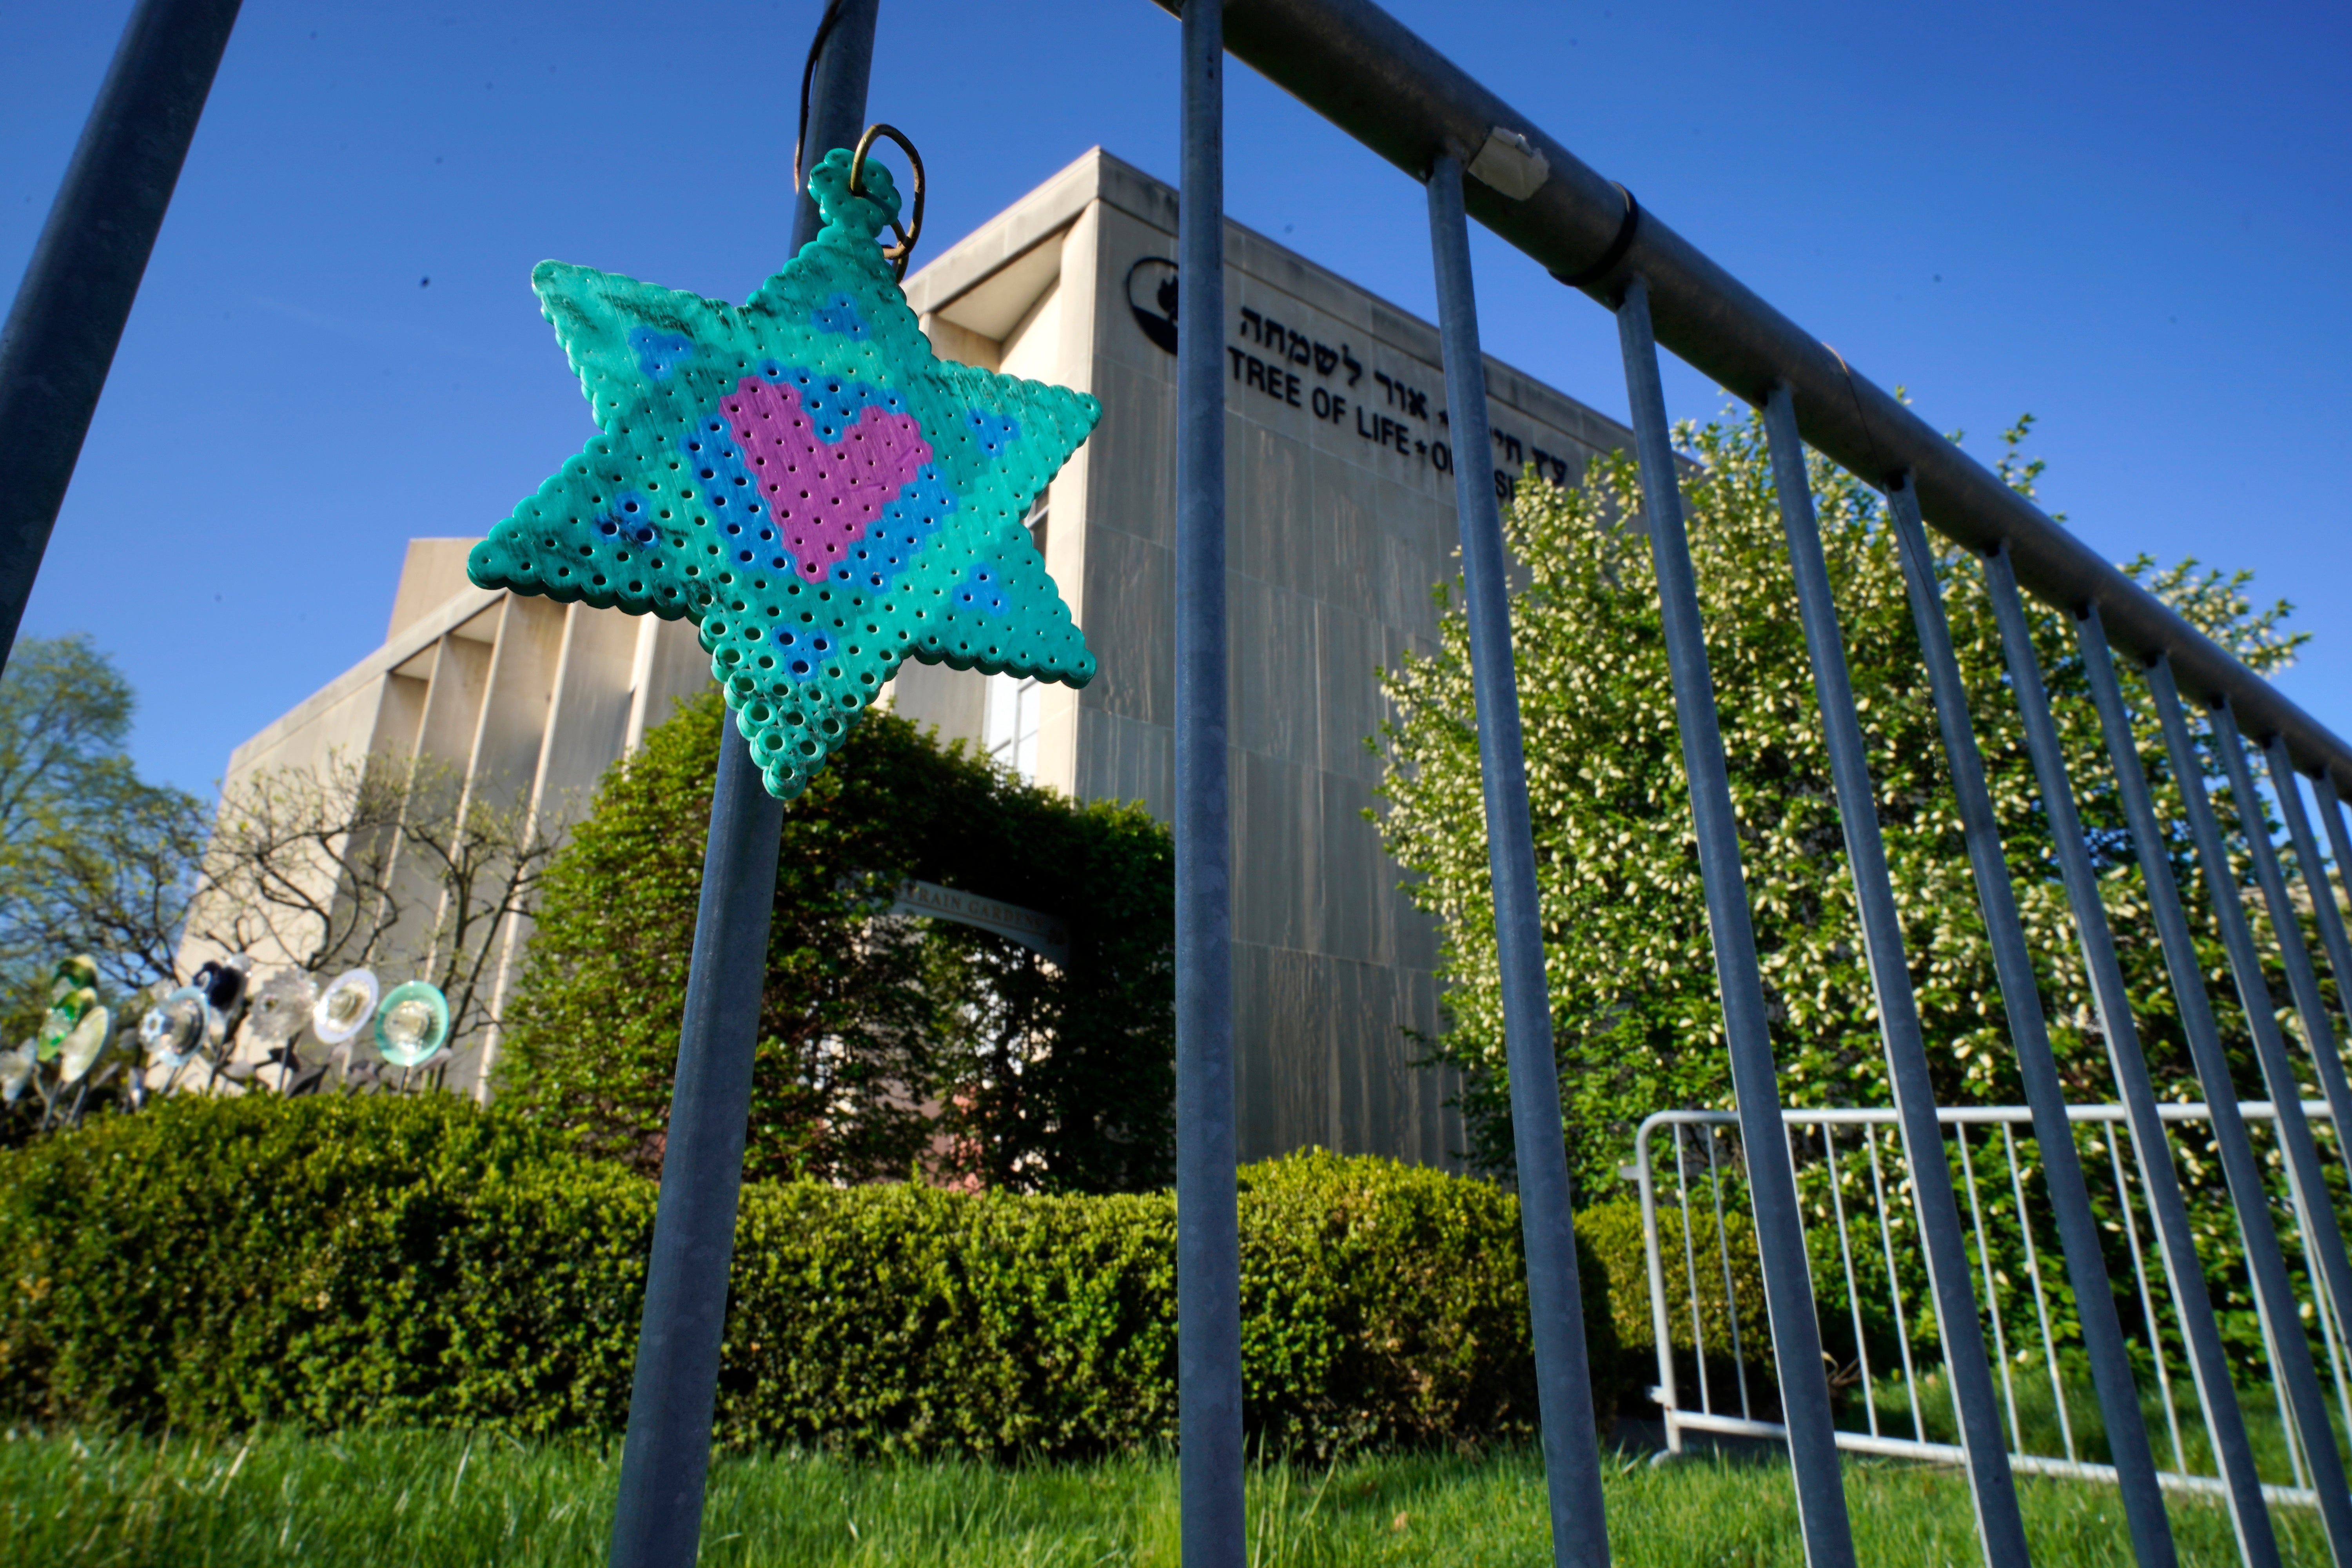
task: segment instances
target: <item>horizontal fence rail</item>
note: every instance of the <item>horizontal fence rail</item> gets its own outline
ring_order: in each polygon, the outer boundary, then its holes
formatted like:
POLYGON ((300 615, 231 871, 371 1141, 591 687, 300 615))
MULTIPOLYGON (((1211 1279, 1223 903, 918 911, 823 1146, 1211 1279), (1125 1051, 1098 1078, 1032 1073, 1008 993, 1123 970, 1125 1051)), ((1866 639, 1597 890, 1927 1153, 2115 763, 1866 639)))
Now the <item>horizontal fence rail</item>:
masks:
MULTIPOLYGON (((1850 1396, 1834 1441, 1847 1452, 1960 1464, 1965 1451, 1943 1434, 1951 1426, 1949 1386, 1924 1300, 1913 1183, 1892 1108, 1784 1110, 1784 1147, 1815 1214, 1807 1242, 1824 1325, 1839 1342, 1837 1381, 1850 1396)), ((1753 1265, 1754 1236, 1739 1227, 1746 1161, 1735 1112, 1684 1110, 1654 1113, 1641 1124, 1626 1175, 1640 1191, 1651 1320, 1667 1457, 1682 1453, 1688 1432, 1786 1442, 1771 1356, 1754 1320, 1756 1290, 1739 1277, 1753 1265)), ((1998 1369, 2010 1465, 2021 1472, 2114 1484, 2117 1468, 2088 1455, 2106 1442, 2080 1359, 2082 1344, 2040 1220, 2042 1168, 2028 1107, 1943 1107, 1946 1159, 1968 1213, 1971 1260, 1984 1300, 1981 1342, 1998 1369)), ((2228 1485, 2214 1469, 2210 1419, 2185 1363, 2180 1308, 2155 1264, 2146 1184, 2121 1104, 2067 1108, 2118 1262, 2115 1286, 2128 1303, 2147 1419, 2168 1464, 2157 1477, 2167 1491, 2223 1498, 2228 1485)), ((2264 1390, 2235 1390, 2264 1433, 2263 1500, 2273 1506, 2316 1507, 2306 1455, 2275 1380, 2264 1390)), ((2344 1327, 2305 1273, 2299 1299, 2329 1367, 2334 1414, 2352 1431, 2352 1394, 2344 1327)), ((2287 1188, 2272 1198, 2301 1255, 2309 1257, 2308 1215, 2287 1188)), ((2209 1105, 2176 1102, 2158 1110, 2167 1127, 2211 1129, 2209 1105)), ((2275 1128, 2278 1107, 2250 1100, 2236 1107, 2246 1123, 2275 1128)), ((2313 1100, 2297 1107, 2308 1120, 2328 1121, 2327 1105, 2313 1100)))
MULTIPOLYGON (((1223 0, 1226 48, 1417 181, 1444 154, 1475 153, 1497 129, 1521 138, 1547 168, 1541 185, 1517 199, 1473 179, 1466 187, 1467 214, 1547 268, 1613 308, 1627 279, 1645 279, 1657 342, 1739 396, 1761 407, 1775 380, 1789 384, 1804 441, 1860 477, 1882 486, 1911 472, 1925 518, 1949 538, 1982 553, 2007 544, 2022 585, 2046 602, 2070 609, 2097 607, 2116 645, 2144 661, 2167 655, 2185 689, 2208 704, 2228 700, 2250 734, 2283 737, 2295 767, 2352 789, 2352 747, 2106 561, 1667 226, 1661 218, 1369 0, 1223 0)), ((1173 14, 1179 0, 1155 0, 1173 14)))

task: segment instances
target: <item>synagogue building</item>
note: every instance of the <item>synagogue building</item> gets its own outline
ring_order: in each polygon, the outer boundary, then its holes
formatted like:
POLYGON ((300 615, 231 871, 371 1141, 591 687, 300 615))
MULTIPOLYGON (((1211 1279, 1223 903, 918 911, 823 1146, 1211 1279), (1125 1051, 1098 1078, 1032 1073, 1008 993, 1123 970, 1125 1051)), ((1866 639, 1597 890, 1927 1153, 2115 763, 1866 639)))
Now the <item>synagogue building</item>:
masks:
MULTIPOLYGON (((1225 240, 1234 974, 1240 1152, 1249 1160, 1309 1144, 1445 1163, 1464 1142, 1445 1074, 1412 1065, 1438 1021, 1435 927, 1404 898, 1370 819, 1381 763, 1364 744, 1384 717, 1377 672, 1434 643, 1433 585, 1455 574, 1454 468, 1475 463, 1507 494, 1527 468, 1567 483, 1596 452, 1632 446, 1625 428, 1489 357, 1486 366, 1495 440, 1483 454, 1452 449, 1436 329, 1257 234, 1229 222, 1225 240)), ((1030 514, 1040 550, 1099 667, 1084 689, 907 663, 882 700, 900 713, 982 747, 1029 779, 1083 799, 1138 799, 1169 820, 1173 795, 1176 191, 1097 149, 1080 158, 907 279, 907 294, 940 356, 1095 394, 1102 421, 1030 514)), ((470 537, 411 540, 382 647, 234 751, 227 786, 260 772, 372 752, 430 755, 550 811, 587 799, 602 772, 712 676, 692 625, 477 588, 464 576, 470 537)), ((499 1047, 494 1030, 461 1043, 448 1081, 486 1092, 499 1047)), ((527 929, 502 933, 499 991, 519 973, 527 929)))

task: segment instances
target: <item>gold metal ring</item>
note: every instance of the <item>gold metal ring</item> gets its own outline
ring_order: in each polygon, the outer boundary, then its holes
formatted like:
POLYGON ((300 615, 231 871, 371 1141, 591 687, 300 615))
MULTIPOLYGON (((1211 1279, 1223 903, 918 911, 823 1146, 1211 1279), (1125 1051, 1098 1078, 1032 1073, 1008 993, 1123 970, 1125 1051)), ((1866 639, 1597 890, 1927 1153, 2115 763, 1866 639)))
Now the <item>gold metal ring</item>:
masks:
POLYGON ((887 137, 901 147, 910 160, 913 205, 911 227, 902 226, 895 216, 888 219, 898 243, 883 247, 884 258, 892 263, 896 279, 904 280, 911 251, 921 231, 925 195, 923 164, 919 153, 905 133, 886 123, 877 122, 866 127, 854 152, 847 184, 849 195, 865 195, 859 181, 867 154, 877 137, 887 137))

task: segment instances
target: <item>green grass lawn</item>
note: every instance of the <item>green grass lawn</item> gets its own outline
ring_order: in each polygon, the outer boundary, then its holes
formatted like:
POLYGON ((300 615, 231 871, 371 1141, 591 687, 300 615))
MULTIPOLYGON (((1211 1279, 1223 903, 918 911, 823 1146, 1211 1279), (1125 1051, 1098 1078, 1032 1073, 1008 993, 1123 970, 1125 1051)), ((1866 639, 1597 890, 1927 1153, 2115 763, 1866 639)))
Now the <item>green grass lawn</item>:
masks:
MULTIPOLYGON (((278 1433, 225 1442, 16 1436, 0 1443, 0 1563, 230 1568, 249 1564, 601 1564, 615 1476, 617 1447, 520 1445, 500 1437, 373 1429, 331 1439, 278 1433)), ((1174 1464, 1161 1458, 1009 1468, 949 1462, 864 1465, 782 1454, 723 1459, 713 1469, 701 1560, 710 1564, 1176 1565, 1177 1503, 1174 1464)), ((1533 1564, 1549 1562, 1541 1470, 1532 1453, 1364 1458, 1328 1468, 1265 1466, 1252 1474, 1251 1529, 1255 1568, 1318 1564, 1533 1564)), ((1608 1504, 1615 1562, 1626 1564, 1793 1564, 1801 1561, 1787 1475, 1780 1464, 1692 1458, 1662 1468, 1629 1455, 1609 1463, 1608 1504)), ((1846 1480, 1863 1562, 1922 1565, 1979 1562, 1965 1488, 1956 1473, 1891 1462, 1853 1461, 1846 1480)), ((2020 1481, 2039 1564, 2127 1564, 2132 1558, 2111 1489, 2027 1479, 2020 1481)), ((2218 1506, 2176 1500, 2173 1518, 2186 1563, 2235 1562, 2228 1521, 2218 1506)), ((2288 1562, 2326 1562, 2315 1518, 2290 1510, 2282 1522, 2288 1562)))

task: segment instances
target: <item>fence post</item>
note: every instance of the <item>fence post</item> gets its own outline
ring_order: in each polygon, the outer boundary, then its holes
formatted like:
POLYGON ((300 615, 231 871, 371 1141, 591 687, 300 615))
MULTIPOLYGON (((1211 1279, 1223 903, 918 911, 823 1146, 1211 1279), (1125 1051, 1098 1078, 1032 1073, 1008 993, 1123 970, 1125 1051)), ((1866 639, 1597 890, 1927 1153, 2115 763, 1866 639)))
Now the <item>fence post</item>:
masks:
POLYGON ((1438 301, 1502 994, 1516 1160, 1556 1563, 1599 1568, 1610 1560, 1585 1341, 1509 621, 1509 602, 1463 196, 1461 159, 1449 152, 1434 160, 1426 184, 1438 301))
MULTIPOLYGON (((2021 1077, 2042 1153, 2045 1179, 2137 1559, 2151 1567, 2178 1561, 2095 1216, 2072 1131, 2034 973, 1945 613, 1938 577, 1908 471, 1886 493, 1924 660, 1929 675, 1957 803, 2021 1077)), ((2008 659, 2078 931, 2104 922, 2029 637, 2011 637, 2011 619, 1995 595, 2008 659)), ((2164 1147, 2126 997, 2094 982, 2120 1085, 2130 1056, 2160 1152, 2164 1147)), ((2096 973, 2095 940, 2086 934, 2083 945, 2096 973)), ((2188 1260, 2189 1278, 2200 1279, 2192 1254, 2188 1260)), ((2021 1205, 2020 1226, 2031 1223, 2021 1205)), ((1986 1257, 1987 1290, 1993 1289, 1986 1257)))
POLYGON ((1643 493, 1718 984, 1737 1109, 1749 1174, 1751 1201, 1807 1560, 1815 1568, 1845 1568, 1855 1562, 1792 1162, 1782 1121, 1761 977, 1741 864, 1738 836, 1658 369, 1645 280, 1630 279, 1616 310, 1643 493))
MULTIPOLYGON (((2313 1363, 2284 1263, 2268 1193, 2239 1108, 2237 1090, 2215 1022, 2196 944, 2183 909, 2163 825, 2158 817, 2129 714, 2123 702, 2099 612, 2094 605, 2077 616, 2077 642, 2118 787, 2186 1038, 2203 1089, 2261 1319, 2273 1346, 2278 1382, 2298 1433, 2307 1446, 2315 1431, 2335 1452, 2313 1363)), ((2340 1466, 2328 1466, 2339 1479, 2333 1494, 2321 1488, 2320 1509, 2333 1555, 2339 1564, 2352 1559, 2352 1499, 2343 1495, 2340 1466)), ((2250 1563, 2279 1560, 2268 1516, 2232 1507, 2241 1547, 2250 1563)), ((2221 1405, 2200 1384, 2210 1425, 2221 1405)), ((2143 1170, 2158 1169, 2143 1152, 2143 1170)))
POLYGON ((1768 391, 1765 416, 1773 471, 1819 705, 1889 1072, 1915 1191, 1920 1230, 1983 1549, 1989 1563, 2022 1563, 2028 1553, 1978 1310, 1876 814, 1874 790, 1853 701, 1789 385, 1777 380, 1768 391))
POLYGON ((240 0, 141 0, 125 27, 0 335, 0 669, 5 669, 54 524, 239 8, 240 0))
POLYGON ((1177 1140, 1181 1547, 1184 1568, 1241 1568, 1246 1559, 1231 976, 1225 574, 1223 193, 1223 0, 1185 0, 1182 9, 1179 249, 1175 731, 1177 1140))
MULTIPOLYGON (((697 1559, 783 808, 768 792, 743 734, 724 717, 719 760, 610 1551, 613 1568, 690 1568, 697 1559)), ((878 0, 841 0, 813 83, 807 164, 831 147, 855 144, 862 127, 878 0)), ((803 191, 794 205, 793 250, 815 237, 816 208, 803 191)))

